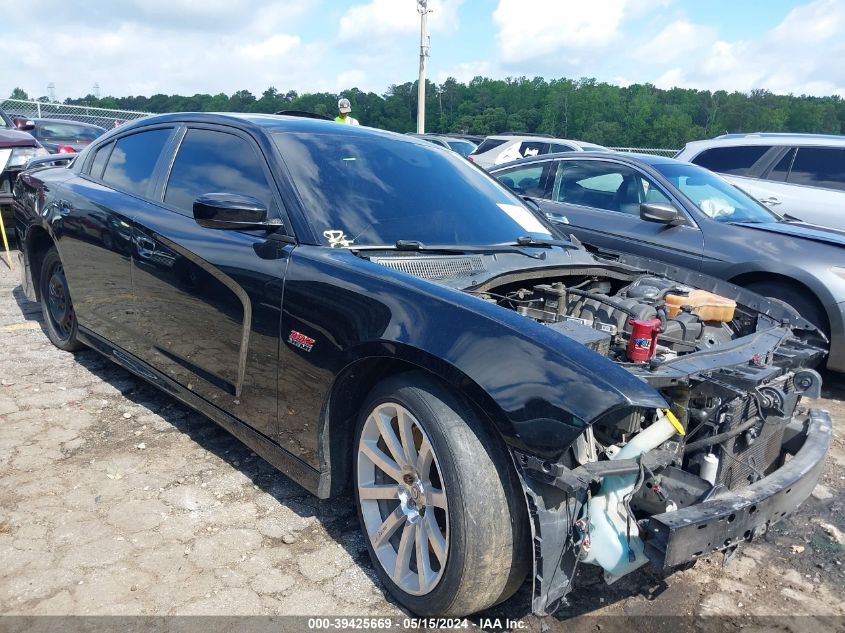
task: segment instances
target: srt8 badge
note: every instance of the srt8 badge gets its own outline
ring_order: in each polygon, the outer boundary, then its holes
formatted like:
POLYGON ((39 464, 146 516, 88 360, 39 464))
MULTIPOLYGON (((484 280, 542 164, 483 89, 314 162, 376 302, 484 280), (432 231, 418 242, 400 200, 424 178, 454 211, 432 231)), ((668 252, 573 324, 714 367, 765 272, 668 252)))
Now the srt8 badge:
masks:
POLYGON ((295 330, 292 330, 289 335, 288 340, 289 343, 309 353, 315 343, 315 339, 307 336, 295 330))

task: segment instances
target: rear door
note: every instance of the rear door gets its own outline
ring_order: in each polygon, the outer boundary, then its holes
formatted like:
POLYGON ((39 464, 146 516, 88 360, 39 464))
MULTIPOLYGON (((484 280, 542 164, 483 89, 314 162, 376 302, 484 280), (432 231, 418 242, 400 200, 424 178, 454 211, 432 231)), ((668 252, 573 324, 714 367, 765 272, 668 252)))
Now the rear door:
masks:
POLYGON ((158 203, 136 214, 134 226, 133 274, 136 299, 136 322, 140 337, 134 353, 187 388, 271 438, 277 439, 277 383, 279 331, 284 276, 292 244, 264 231, 240 231, 203 228, 194 221, 192 210, 194 199, 206 193, 231 193, 252 196, 267 205, 270 216, 286 226, 282 203, 264 155, 254 139, 242 131, 223 126, 190 125, 179 130, 172 165, 157 194, 158 203))
MULTIPOLYGON (((754 182, 752 187, 748 187, 747 191, 778 213, 786 213, 808 222, 845 230, 845 148, 813 147, 796 147, 790 149, 772 169, 763 175, 764 180, 754 182)), ((745 182, 736 184, 746 190, 745 182)))
POLYGON ((675 227, 640 219, 640 204, 646 202, 672 204, 670 196, 647 176, 633 167, 612 161, 587 159, 556 161, 556 167, 547 200, 540 204, 542 208, 564 233, 572 233, 599 254, 612 257, 620 253, 631 253, 668 262, 696 270, 700 268, 704 242, 702 232, 690 217, 686 216, 689 224, 675 227))
POLYGON ((84 165, 78 177, 67 182, 67 193, 59 202, 59 211, 63 218, 59 248, 80 325, 103 337, 116 346, 128 349, 133 346, 132 316, 133 300, 130 261, 132 250, 132 217, 149 204, 155 189, 164 150, 174 132, 174 126, 163 126, 134 132, 97 148, 84 165))

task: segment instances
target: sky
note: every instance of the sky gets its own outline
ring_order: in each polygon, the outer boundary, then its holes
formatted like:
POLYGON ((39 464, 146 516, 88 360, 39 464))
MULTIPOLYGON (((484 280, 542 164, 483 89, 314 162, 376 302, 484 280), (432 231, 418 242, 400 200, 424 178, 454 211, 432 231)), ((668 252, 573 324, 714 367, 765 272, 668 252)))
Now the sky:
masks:
MULTIPOLYGON (((25 10, 12 10, 13 0, 0 0, 0 34, 6 62, 0 72, 0 98, 21 86, 32 98, 48 94, 47 85, 53 82, 58 99, 86 96, 97 83, 102 96, 236 92, 244 88, 259 96, 269 85, 283 91, 340 93, 351 86, 383 94, 389 86, 417 79, 420 23, 415 0, 27 0, 25 10)), ((429 0, 430 55, 426 76, 439 83, 451 76, 465 83, 477 75, 489 77, 589 77, 619 85, 650 82, 661 88, 681 87, 746 91, 761 88, 782 94, 845 95, 845 0, 429 0)))

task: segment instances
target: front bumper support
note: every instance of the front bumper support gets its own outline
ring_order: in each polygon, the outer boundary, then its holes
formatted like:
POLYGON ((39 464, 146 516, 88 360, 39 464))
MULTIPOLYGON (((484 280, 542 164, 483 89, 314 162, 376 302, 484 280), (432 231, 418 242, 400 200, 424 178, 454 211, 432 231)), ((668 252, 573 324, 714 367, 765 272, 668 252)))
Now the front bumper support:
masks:
MULTIPOLYGON (((821 474, 825 456, 830 446, 832 424, 828 412, 814 409, 792 421, 803 430, 788 442, 799 449, 786 463, 768 476, 741 490, 727 491, 700 503, 675 511, 652 516, 643 535, 646 556, 657 569, 668 570, 713 552, 729 549, 764 534, 770 526, 798 508, 813 490, 821 474)), ((565 470, 531 456, 514 452, 514 456, 521 467, 521 477, 529 508, 534 545, 534 589, 532 599, 532 611, 539 616, 553 613, 563 602, 571 588, 580 556, 580 541, 575 524, 589 498, 590 484, 604 477, 639 470, 639 464, 632 460, 618 462, 599 462, 572 470, 565 470)), ((668 464, 674 456, 658 450, 643 454, 643 465, 660 467, 668 464)))
POLYGON ((831 440, 831 418, 825 410, 811 410, 806 423, 805 440, 797 453, 775 472, 744 489, 726 492, 696 505, 651 517, 644 535, 646 556, 656 568, 666 570, 715 552, 731 548, 744 541, 749 541, 764 534, 772 525, 797 509, 817 485, 831 440))

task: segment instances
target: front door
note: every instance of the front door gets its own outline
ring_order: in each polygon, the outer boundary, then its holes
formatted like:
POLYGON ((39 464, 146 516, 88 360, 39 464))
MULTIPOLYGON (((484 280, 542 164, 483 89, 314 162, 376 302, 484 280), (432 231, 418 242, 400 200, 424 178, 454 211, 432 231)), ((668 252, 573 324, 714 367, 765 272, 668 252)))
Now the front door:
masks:
POLYGON ((228 193, 248 195, 266 203, 272 218, 282 219, 281 204, 262 153, 251 138, 230 129, 198 126, 180 130, 182 137, 157 207, 145 209, 135 216, 134 235, 133 272, 139 344, 134 353, 190 390, 274 440, 277 436, 277 386, 279 331, 284 275, 292 246, 270 238, 268 232, 210 229, 199 226, 192 215, 193 200, 206 193, 228 193))
POLYGON ((645 202, 672 204, 669 197, 645 175, 628 165, 604 160, 559 161, 556 173, 546 200, 541 203, 542 208, 564 234, 572 233, 597 253, 612 256, 619 253, 631 253, 696 270, 700 269, 704 243, 702 232, 690 217, 687 225, 675 226, 645 221, 640 218, 640 205, 645 202))

